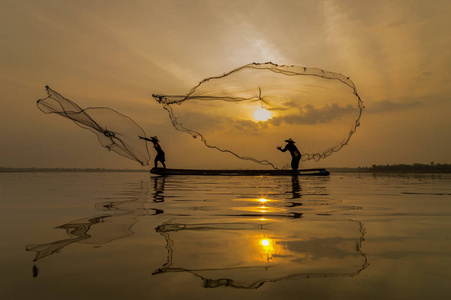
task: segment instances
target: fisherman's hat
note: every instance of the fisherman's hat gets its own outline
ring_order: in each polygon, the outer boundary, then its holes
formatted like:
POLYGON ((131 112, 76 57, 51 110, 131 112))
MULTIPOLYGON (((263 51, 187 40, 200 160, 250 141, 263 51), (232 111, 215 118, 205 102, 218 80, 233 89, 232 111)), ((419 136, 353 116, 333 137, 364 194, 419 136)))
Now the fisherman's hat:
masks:
POLYGON ((290 143, 296 143, 291 139, 293 138, 288 138, 290 139, 285 140, 285 142, 290 143))
POLYGON ((157 136, 152 136, 154 137, 150 137, 151 140, 156 142, 160 142, 159 141, 157 136))

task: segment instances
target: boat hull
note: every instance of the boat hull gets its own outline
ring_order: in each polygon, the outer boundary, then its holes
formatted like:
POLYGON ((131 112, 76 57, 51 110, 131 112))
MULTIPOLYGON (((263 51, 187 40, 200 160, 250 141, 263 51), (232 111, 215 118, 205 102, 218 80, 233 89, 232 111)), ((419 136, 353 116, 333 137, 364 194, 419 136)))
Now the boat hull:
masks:
POLYGON ((301 169, 295 172, 291 170, 211 170, 189 169, 174 169, 154 168, 150 170, 150 174, 163 175, 193 175, 216 176, 291 176, 295 175, 302 176, 327 176, 331 174, 325 169, 301 169))

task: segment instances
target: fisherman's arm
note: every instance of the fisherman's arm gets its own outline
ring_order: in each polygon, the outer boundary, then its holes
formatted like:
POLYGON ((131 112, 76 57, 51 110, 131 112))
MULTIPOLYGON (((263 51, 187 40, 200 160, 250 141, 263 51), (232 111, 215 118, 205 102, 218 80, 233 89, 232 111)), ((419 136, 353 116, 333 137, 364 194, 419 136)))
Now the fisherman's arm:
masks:
POLYGON ((139 139, 142 139, 148 141, 152 141, 152 140, 145 137, 139 136, 139 139))

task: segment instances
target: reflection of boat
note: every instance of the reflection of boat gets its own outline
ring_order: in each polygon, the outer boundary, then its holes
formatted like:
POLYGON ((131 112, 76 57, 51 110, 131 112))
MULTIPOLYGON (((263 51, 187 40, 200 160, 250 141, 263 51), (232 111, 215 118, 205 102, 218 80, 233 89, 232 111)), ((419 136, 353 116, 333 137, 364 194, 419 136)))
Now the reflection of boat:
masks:
POLYGON ((186 272, 202 279, 204 288, 212 288, 222 286, 249 289, 256 289, 268 282, 305 278, 350 277, 357 275, 368 266, 367 258, 362 249, 365 234, 365 230, 361 222, 352 220, 302 220, 302 226, 295 226, 293 221, 285 222, 255 223, 247 221, 243 222, 205 223, 187 223, 180 219, 166 222, 157 227, 156 231, 166 239, 167 261, 158 269, 154 271, 152 275, 177 272, 186 272))
POLYGON ((299 170, 295 173, 291 170, 211 170, 189 169, 175 169, 153 168, 149 173, 160 175, 206 175, 210 176, 214 175, 231 176, 291 176, 295 175, 304 176, 326 176, 330 175, 330 172, 323 168, 313 169, 303 169, 299 170))

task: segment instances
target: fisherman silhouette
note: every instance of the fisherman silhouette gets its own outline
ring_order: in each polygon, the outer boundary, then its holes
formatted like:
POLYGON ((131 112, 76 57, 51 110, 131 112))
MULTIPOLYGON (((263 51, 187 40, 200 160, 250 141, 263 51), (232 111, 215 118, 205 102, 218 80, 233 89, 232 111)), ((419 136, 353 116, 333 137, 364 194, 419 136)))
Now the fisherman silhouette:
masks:
POLYGON ((291 166, 293 170, 293 171, 297 171, 299 166, 300 158, 301 160, 301 155, 298 149, 294 144, 295 142, 290 138, 284 141, 287 142, 286 146, 282 149, 281 147, 277 147, 277 149, 283 152, 289 151, 292 157, 291 166))
POLYGON ((157 136, 147 138, 140 136, 138 137, 141 139, 145 139, 143 140, 149 141, 153 143, 153 146, 157 152, 157 154, 155 158, 154 163, 155 168, 157 168, 157 164, 159 160, 160 161, 165 169, 166 169, 165 160, 165 154, 160 145, 157 136))

